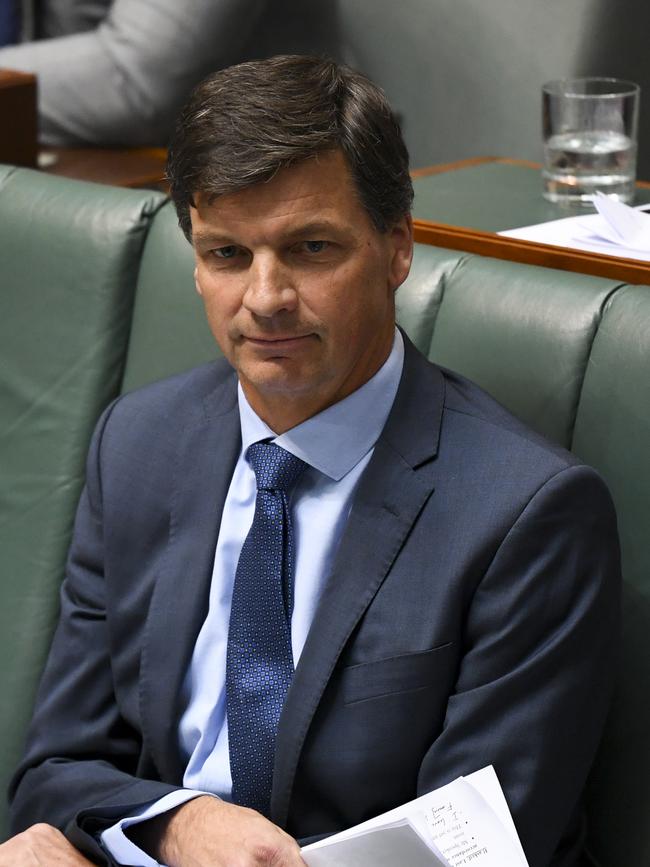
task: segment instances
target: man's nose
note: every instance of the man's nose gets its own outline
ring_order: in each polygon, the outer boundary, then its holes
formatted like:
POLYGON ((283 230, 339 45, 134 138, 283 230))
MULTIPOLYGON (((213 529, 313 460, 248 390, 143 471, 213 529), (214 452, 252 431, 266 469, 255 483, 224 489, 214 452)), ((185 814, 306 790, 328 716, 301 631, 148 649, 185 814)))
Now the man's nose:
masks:
POLYGON ((243 300, 243 306, 253 314, 264 317, 270 317, 284 310, 289 311, 294 310, 297 305, 298 297, 291 270, 274 254, 262 255, 255 256, 248 271, 248 282, 243 300))

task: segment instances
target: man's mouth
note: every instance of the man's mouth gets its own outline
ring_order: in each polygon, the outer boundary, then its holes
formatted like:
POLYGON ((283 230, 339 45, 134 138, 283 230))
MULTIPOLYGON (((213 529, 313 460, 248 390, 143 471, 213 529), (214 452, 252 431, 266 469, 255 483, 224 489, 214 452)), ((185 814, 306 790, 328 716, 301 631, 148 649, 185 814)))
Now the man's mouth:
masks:
POLYGON ((312 332, 305 334, 268 335, 260 336, 244 336, 244 339, 251 344, 263 348, 276 349, 289 348, 297 345, 309 338, 314 336, 312 332))

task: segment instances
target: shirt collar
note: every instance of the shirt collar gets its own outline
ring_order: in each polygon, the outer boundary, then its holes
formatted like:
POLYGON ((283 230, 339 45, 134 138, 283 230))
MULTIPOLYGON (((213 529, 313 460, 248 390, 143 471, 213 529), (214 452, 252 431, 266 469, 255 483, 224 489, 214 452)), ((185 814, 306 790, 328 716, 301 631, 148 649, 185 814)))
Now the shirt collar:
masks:
POLYGON ((385 424, 396 394, 403 368, 404 346, 402 335, 396 327, 392 349, 386 361, 370 380, 345 398, 279 436, 255 413, 248 403, 240 384, 237 388, 242 437, 242 455, 251 444, 260 440, 270 438, 277 444, 336 481, 340 480, 373 448, 385 424))

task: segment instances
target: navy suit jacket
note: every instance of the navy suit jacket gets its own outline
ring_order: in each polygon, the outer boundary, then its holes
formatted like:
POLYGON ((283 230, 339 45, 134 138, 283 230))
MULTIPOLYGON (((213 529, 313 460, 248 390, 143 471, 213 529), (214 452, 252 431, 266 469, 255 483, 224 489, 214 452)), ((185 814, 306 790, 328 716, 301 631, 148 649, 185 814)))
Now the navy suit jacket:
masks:
MULTIPOLYGON (((276 746, 271 819, 299 838, 334 833, 490 763, 495 765, 531 866, 577 864, 581 845, 580 797, 606 715, 618 628, 619 569, 615 519, 609 495, 597 474, 570 454, 533 433, 467 380, 430 364, 407 342, 404 372, 392 411, 356 492, 349 519, 283 710, 276 746)), ((182 785, 184 765, 177 743, 181 685, 205 613, 220 515, 240 446, 235 373, 223 362, 217 362, 120 398, 102 415, 93 440, 62 595, 62 614, 42 683, 22 765, 13 784, 14 831, 41 820, 58 826, 93 859, 103 860, 95 835, 121 815, 182 785)))

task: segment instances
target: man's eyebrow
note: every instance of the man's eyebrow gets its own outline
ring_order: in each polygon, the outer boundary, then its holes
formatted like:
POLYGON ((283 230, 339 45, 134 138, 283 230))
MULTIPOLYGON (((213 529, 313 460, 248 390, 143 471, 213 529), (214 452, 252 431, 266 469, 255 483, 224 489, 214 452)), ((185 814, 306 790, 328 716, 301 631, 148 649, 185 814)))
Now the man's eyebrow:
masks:
MULTIPOLYGON (((287 228, 284 237, 288 242, 295 239, 306 238, 317 240, 320 235, 339 235, 346 228, 326 219, 319 219, 287 228)), ((194 246, 200 247, 215 246, 222 246, 238 243, 225 232, 221 233, 208 229, 198 229, 192 233, 192 239, 194 246)))
POLYGON ((309 237, 316 240, 319 234, 339 234, 344 228, 340 225, 327 220, 315 220, 304 224, 301 224, 287 231, 287 237, 291 238, 296 237, 309 237))
POLYGON ((192 232, 192 240, 195 245, 199 244, 204 246, 206 245, 219 244, 223 245, 228 243, 228 235, 223 234, 208 230, 197 230, 192 232))

